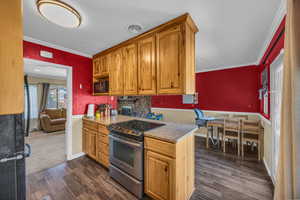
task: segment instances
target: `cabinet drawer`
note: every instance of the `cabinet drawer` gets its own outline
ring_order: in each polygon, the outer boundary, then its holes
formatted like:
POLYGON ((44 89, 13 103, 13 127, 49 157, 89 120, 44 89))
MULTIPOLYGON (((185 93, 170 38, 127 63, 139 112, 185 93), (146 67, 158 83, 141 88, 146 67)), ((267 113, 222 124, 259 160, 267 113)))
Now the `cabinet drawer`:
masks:
POLYGON ((98 131, 103 134, 108 135, 109 132, 106 126, 102 125, 98 125, 98 131))
POLYGON ((94 122, 86 121, 88 120, 83 120, 83 128, 92 129, 90 130, 98 131, 98 124, 94 122))
POLYGON ((176 145, 171 143, 155 139, 147 137, 145 137, 144 144, 146 149, 150 150, 154 152, 161 153, 161 154, 169 156, 175 158, 176 156, 176 145))
POLYGON ((100 134, 99 135, 99 142, 106 143, 104 144, 109 144, 109 139, 108 135, 100 134))
POLYGON ((96 131, 92 129, 86 128, 82 128, 83 132, 83 133, 87 133, 98 134, 97 131, 96 131))

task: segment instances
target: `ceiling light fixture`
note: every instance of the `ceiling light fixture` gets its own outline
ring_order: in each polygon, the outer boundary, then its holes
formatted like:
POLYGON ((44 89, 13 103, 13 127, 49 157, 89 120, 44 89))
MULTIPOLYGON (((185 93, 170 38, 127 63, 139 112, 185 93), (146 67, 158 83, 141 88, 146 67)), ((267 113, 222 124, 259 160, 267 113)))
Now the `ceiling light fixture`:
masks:
POLYGON ((38 0, 36 3, 39 13, 45 18, 51 22, 61 26, 64 27, 71 28, 75 28, 80 26, 81 22, 81 17, 79 13, 73 8, 67 4, 62 2, 58 0, 38 0))
POLYGON ((140 33, 142 30, 142 26, 138 24, 133 24, 128 26, 128 31, 135 34, 140 33))

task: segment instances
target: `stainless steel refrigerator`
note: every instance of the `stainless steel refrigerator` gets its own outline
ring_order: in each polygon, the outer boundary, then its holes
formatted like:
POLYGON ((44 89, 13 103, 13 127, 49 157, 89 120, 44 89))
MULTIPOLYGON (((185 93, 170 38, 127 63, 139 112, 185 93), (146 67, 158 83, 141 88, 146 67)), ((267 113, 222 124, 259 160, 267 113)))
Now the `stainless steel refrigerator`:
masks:
POLYGON ((26 200, 26 183, 25 158, 30 155, 30 146, 24 143, 24 137, 28 136, 30 128, 29 126, 30 118, 30 105, 29 90, 28 85, 27 78, 25 75, 24 80, 26 93, 27 105, 27 119, 25 125, 25 118, 24 114, 0 115, 0 181, 0 200, 26 200))

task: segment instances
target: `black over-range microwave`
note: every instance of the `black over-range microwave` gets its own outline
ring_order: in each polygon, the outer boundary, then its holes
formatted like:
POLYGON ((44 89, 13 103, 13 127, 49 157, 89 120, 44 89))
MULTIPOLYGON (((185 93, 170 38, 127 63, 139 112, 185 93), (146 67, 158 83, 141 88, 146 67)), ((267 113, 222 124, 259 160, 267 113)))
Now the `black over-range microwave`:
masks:
POLYGON ((99 81, 95 82, 94 83, 94 93, 108 93, 109 91, 109 79, 99 79, 99 81))

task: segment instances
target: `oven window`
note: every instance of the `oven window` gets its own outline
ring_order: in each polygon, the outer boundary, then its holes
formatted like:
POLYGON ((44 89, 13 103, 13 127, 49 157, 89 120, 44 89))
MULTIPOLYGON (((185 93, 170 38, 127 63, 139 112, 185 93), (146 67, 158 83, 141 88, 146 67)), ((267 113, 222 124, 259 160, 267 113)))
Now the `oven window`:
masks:
POLYGON ((113 153, 114 158, 125 163, 130 166, 134 167, 134 155, 135 153, 134 148, 122 143, 117 141, 113 141, 113 153))

